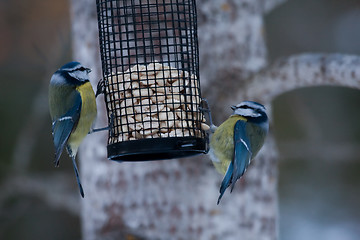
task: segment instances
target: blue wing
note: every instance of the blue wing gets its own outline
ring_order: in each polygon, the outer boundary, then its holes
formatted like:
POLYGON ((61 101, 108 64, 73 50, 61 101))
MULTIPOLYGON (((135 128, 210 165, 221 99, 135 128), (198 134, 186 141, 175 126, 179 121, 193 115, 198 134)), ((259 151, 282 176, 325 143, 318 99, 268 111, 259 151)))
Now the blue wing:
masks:
POLYGON ((240 120, 236 122, 234 129, 234 157, 229 165, 228 169, 225 175, 220 188, 220 195, 217 203, 218 205, 226 189, 231 185, 231 192, 234 187, 237 180, 245 173, 246 169, 250 162, 252 154, 250 145, 249 140, 246 133, 246 122, 240 120))
POLYGON ((52 131, 55 148, 55 166, 59 166, 59 159, 64 148, 71 133, 76 126, 80 117, 81 105, 82 105, 81 96, 78 92, 72 100, 73 100, 73 105, 64 115, 54 120, 52 128, 52 131))
POLYGON ((240 120, 236 122, 234 129, 234 157, 233 162, 234 166, 231 183, 232 184, 231 188, 231 192, 232 191, 235 185, 235 183, 245 172, 250 162, 252 155, 250 143, 246 131, 246 124, 248 124, 244 121, 240 120))

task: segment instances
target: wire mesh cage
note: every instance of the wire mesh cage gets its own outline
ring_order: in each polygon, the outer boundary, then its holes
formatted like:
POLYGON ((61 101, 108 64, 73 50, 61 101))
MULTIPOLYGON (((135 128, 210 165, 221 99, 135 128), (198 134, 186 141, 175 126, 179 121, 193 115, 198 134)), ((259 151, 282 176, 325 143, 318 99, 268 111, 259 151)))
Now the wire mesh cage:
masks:
POLYGON ((199 58, 197 37, 196 0, 97 0, 97 10, 99 25, 99 36, 106 106, 111 129, 108 141, 108 158, 114 160, 128 161, 166 159, 188 156, 208 152, 208 137, 205 131, 208 127, 200 108, 201 98, 199 74, 199 58))

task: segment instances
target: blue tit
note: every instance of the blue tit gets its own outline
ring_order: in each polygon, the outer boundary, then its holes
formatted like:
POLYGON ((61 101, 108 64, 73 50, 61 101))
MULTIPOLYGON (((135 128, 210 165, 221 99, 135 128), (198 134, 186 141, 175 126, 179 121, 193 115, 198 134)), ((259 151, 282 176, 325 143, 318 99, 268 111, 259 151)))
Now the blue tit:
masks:
POLYGON ((210 120, 212 134, 210 142, 210 157, 217 171, 225 175, 221 184, 220 193, 217 204, 219 203, 226 189, 231 185, 231 192, 236 184, 235 183, 245 172, 250 162, 256 155, 261 148, 263 144, 268 131, 269 126, 267 114, 264 106, 258 103, 250 101, 245 101, 235 106, 232 106, 233 114, 217 128, 210 120))
POLYGON ((72 159, 73 166, 80 191, 82 197, 84 197, 83 189, 80 180, 75 158, 80 144, 84 138, 89 132, 97 113, 97 110, 94 91, 90 83, 88 74, 92 71, 90 69, 83 66, 78 62, 71 62, 66 64, 54 73, 51 79, 49 89, 49 105, 52 122, 52 132, 55 149, 55 167, 59 166, 59 159, 65 146, 69 155, 72 159))

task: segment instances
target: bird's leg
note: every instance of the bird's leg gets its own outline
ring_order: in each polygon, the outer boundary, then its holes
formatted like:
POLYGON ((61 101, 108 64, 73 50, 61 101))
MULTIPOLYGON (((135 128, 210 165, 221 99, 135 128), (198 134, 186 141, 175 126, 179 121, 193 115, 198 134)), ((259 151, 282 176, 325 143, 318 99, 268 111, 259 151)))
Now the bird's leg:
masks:
POLYGON ((99 128, 95 129, 90 129, 89 133, 87 134, 90 134, 101 131, 109 130, 110 129, 109 125, 108 127, 99 128))
POLYGON ((210 130, 213 134, 214 133, 217 127, 217 126, 213 124, 211 112, 208 101, 206 100, 208 99, 203 98, 201 104, 203 105, 199 108, 204 114, 205 112, 208 116, 208 118, 210 125, 210 130))
POLYGON ((82 197, 83 199, 84 197, 84 193, 81 183, 77 167, 75 159, 75 156, 73 155, 71 155, 73 166, 75 173, 77 182, 79 187, 80 193, 82 197))
POLYGON ((100 79, 97 85, 97 91, 96 89, 95 99, 98 95, 103 94, 105 93, 105 83, 103 79, 100 79))
MULTIPOLYGON (((90 129, 89 133, 87 134, 90 134, 96 132, 108 130, 111 130, 113 128, 114 120, 114 114, 112 113, 110 117, 110 122, 109 126, 101 128, 94 129, 90 129)), ((112 130, 110 134, 112 137, 112 130)))

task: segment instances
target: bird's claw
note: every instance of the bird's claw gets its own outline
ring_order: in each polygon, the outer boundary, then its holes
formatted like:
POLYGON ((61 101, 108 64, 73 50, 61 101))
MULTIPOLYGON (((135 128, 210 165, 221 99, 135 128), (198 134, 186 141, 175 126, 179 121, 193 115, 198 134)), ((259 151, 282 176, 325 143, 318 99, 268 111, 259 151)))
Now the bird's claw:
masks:
POLYGON ((97 88, 95 96, 96 97, 101 94, 104 94, 105 92, 105 83, 104 79, 100 79, 97 85, 97 88))
POLYGON ((211 132, 214 132, 216 128, 216 127, 213 123, 212 119, 211 112, 208 101, 206 100, 208 99, 202 98, 201 105, 199 108, 200 112, 201 110, 202 112, 207 114, 210 125, 210 128, 211 132))
POLYGON ((209 113, 210 111, 209 103, 208 103, 207 99, 203 98, 202 97, 201 104, 200 102, 201 106, 199 108, 200 111, 204 112, 209 113))

